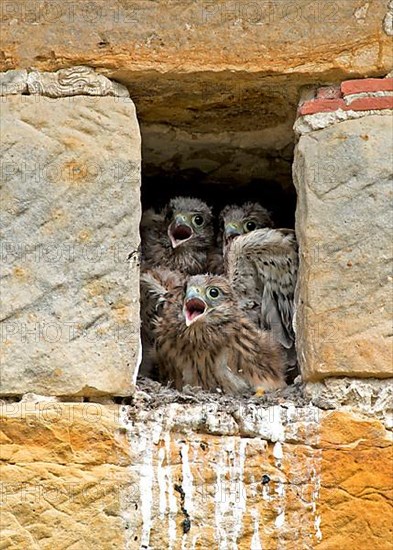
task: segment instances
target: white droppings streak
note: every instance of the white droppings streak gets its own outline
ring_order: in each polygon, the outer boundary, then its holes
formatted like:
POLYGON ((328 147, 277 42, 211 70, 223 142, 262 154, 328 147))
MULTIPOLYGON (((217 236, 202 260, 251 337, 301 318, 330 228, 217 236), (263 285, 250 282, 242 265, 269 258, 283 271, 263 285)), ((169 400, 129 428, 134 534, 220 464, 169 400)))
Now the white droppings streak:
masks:
POLYGON ((225 455, 224 449, 223 448, 219 454, 219 458, 214 467, 216 475, 215 496, 215 538, 218 543, 220 550, 227 550, 228 546, 227 543, 226 530, 224 526, 224 518, 228 508, 228 503, 224 492, 225 490, 225 476, 226 472, 225 455))
POLYGON ((271 442, 283 441, 285 436, 283 423, 281 417, 281 407, 278 405, 274 405, 276 406, 269 407, 269 416, 271 436, 271 442))
POLYGON ((280 481, 279 480, 277 486, 276 491, 277 495, 281 498, 285 497, 285 484, 280 481))
POLYGON ((167 508, 166 485, 166 480, 165 467, 164 469, 163 464, 165 457, 165 450, 162 446, 159 450, 158 455, 157 478, 159 490, 159 511, 160 519, 164 518, 167 508))
POLYGON ((243 528, 243 517, 246 510, 246 502, 247 498, 244 482, 244 471, 246 455, 247 441, 248 440, 236 437, 231 437, 226 442, 219 455, 219 459, 215 465, 216 478, 215 497, 215 537, 219 548, 223 550, 227 549, 236 550, 238 547, 238 541, 242 534, 243 528))
POLYGON ((194 490, 193 483, 193 479, 188 458, 188 454, 189 446, 185 443, 181 443, 181 452, 180 450, 182 461, 182 487, 185 494, 184 506, 189 515, 191 516, 193 511, 193 496, 194 490))
POLYGON ((276 518, 275 523, 275 527, 278 529, 282 528, 284 524, 285 520, 285 511, 280 511, 276 518))
POLYGON ((156 446, 160 440, 161 436, 162 428, 162 420, 160 421, 157 420, 157 421, 153 428, 152 439, 153 442, 156 446))
POLYGON ((316 514, 314 524, 316 533, 316 537, 320 542, 322 539, 322 533, 320 527, 321 522, 321 518, 318 514, 317 516, 316 514))
POLYGON ((174 493, 174 489, 171 471, 170 460, 170 436, 169 432, 166 432, 165 437, 165 447, 168 465, 166 467, 166 474, 168 493, 169 516, 168 519, 168 540, 169 546, 168 550, 170 550, 173 548, 176 541, 176 526, 177 502, 176 497, 174 493))
MULTIPOLYGON (((121 490, 120 495, 121 516, 124 522, 125 526, 129 526, 132 521, 134 512, 134 508, 131 504, 130 494, 129 490, 121 490)), ((130 429, 130 425, 132 425, 128 417, 128 408, 124 405, 120 407, 119 416, 119 423, 122 428, 128 432, 130 429)), ((125 531, 125 548, 131 548, 131 542, 132 530, 128 528, 125 531)))
POLYGON ((237 541, 243 529, 243 516, 246 510, 246 499, 247 501, 246 489, 244 485, 244 470, 247 442, 245 439, 240 439, 239 444, 239 451, 235 455, 237 459, 234 465, 234 470, 231 474, 229 491, 232 503, 233 503, 233 536, 232 538, 233 548, 237 548, 237 541))
POLYGON ((253 535, 252 537, 250 550, 262 550, 262 545, 260 540, 259 529, 259 515, 257 509, 251 509, 251 514, 253 519, 254 529, 253 535))
MULTIPOLYGON (((278 481, 277 484, 276 491, 279 501, 279 506, 277 511, 277 515, 275 521, 275 526, 277 529, 281 529, 285 522, 285 515, 286 493, 286 489, 285 485, 282 481, 278 481)), ((278 541, 280 544, 280 535, 278 541)))
POLYGON ((277 441, 274 446, 273 450, 273 454, 274 458, 280 461, 283 457, 283 452, 282 445, 280 441, 277 441))
POLYGON ((317 514, 317 503, 319 498, 320 484, 320 476, 318 475, 315 467, 313 467, 311 473, 311 480, 314 485, 314 489, 312 493, 312 509, 314 516, 314 523, 315 535, 318 541, 322 541, 322 533, 320 528, 321 522, 321 518, 319 514, 317 514))
POLYGON ((269 488, 268 484, 264 485, 263 484, 262 491, 262 496, 263 500, 268 501, 272 500, 271 499, 269 488))
MULTIPOLYGON (((285 430, 281 415, 281 406, 273 406, 269 412, 270 418, 272 423, 271 432, 271 441, 274 442, 273 451, 273 456, 275 460, 275 466, 280 471, 283 457, 283 447, 281 442, 285 440, 285 430)), ((277 515, 275 521, 275 528, 279 530, 284 526, 285 521, 286 491, 285 484, 280 478, 277 482, 276 491, 278 503, 277 504, 277 515)), ((281 546, 281 534, 278 534, 278 542, 280 548, 281 546)))
MULTIPOLYGON (((320 486, 321 450, 315 450, 313 458, 307 469, 307 475, 313 488, 311 496, 311 502, 305 502, 311 509, 313 517, 313 526, 311 523, 310 528, 314 527, 314 536, 318 541, 322 541, 321 518, 317 511, 317 505, 319 500, 320 486)), ((317 408, 311 408, 308 412, 308 430, 306 434, 306 438, 309 443, 313 443, 316 449, 318 448, 319 436, 319 430, 315 431, 315 422, 319 423, 319 412, 317 408)))
POLYGON ((152 520, 151 516, 153 497, 152 490, 154 473, 152 455, 153 455, 152 442, 148 432, 147 434, 140 435, 138 452, 143 456, 143 461, 140 470, 140 487, 141 503, 142 525, 141 546, 149 547, 150 533, 152 525, 152 520))

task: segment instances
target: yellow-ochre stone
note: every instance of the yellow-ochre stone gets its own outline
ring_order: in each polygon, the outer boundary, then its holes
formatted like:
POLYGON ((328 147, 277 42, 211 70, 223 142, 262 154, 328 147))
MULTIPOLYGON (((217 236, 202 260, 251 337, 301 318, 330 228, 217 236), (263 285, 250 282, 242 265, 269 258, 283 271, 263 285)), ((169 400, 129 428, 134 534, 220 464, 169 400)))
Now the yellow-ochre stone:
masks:
POLYGON ((392 541, 392 447, 388 433, 380 421, 354 412, 322 411, 310 405, 298 409, 247 407, 239 411, 244 423, 231 424, 229 414, 207 406, 167 405, 148 411, 94 403, 23 402, 3 404, 1 422, 1 548, 53 550, 69 548, 82 549, 196 548, 283 549, 332 549, 351 548, 387 550, 392 541), (214 433, 213 419, 219 418, 222 435, 214 433), (194 426, 204 417, 206 430, 194 426), (252 429, 258 429, 262 435, 252 435, 252 429))

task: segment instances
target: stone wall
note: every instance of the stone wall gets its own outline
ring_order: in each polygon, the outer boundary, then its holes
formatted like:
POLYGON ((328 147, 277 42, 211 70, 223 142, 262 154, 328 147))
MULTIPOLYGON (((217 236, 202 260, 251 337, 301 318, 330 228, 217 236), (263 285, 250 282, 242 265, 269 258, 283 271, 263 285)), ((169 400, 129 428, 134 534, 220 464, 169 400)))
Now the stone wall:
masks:
POLYGON ((351 546, 361 549, 387 550, 392 545, 391 431, 392 424, 385 411, 392 403, 393 392, 380 382, 356 383, 340 380, 331 388, 310 388, 304 396, 300 388, 280 401, 235 403, 214 397, 210 400, 174 395, 155 389, 136 392, 134 405, 123 407, 93 403, 40 402, 31 395, 24 402, 3 404, 1 467, 3 547, 13 549, 115 548, 188 549, 228 548, 277 550, 293 548, 331 550, 351 546), (356 403, 360 398, 363 402, 361 411, 356 403), (328 402, 334 410, 323 410, 328 402))
POLYGON ((244 4, 194 2, 148 3, 27 3, 21 0, 3 5, 4 34, 1 61, 2 129, 2 277, 1 424, 0 439, 1 547, 9 549, 233 549, 272 550, 352 548, 386 550, 393 547, 392 475, 392 390, 387 302, 389 292, 387 199, 390 170, 391 79, 364 79, 384 76, 391 68, 392 2, 377 1, 315 2, 244 4), (134 386, 139 356, 138 277, 140 154, 139 127, 132 99, 141 119, 146 171, 186 171, 200 166, 207 179, 243 183, 253 176, 275 177, 283 185, 290 185, 292 147, 297 139, 294 178, 298 193, 297 226, 301 259, 296 326, 303 381, 279 394, 244 401, 202 394, 180 394, 151 383, 134 386), (306 84, 294 131, 299 90, 306 84), (117 406, 111 397, 132 396, 117 406))
POLYGON ((392 377, 392 353, 391 310, 386 300, 392 289, 391 267, 392 257, 390 244, 393 227, 393 215, 391 207, 393 174, 392 131, 393 97, 393 78, 343 82, 340 88, 308 90, 300 105, 295 128, 299 137, 295 152, 293 174, 298 193, 296 229, 300 247, 301 260, 298 290, 297 321, 298 353, 304 379, 313 380, 328 376, 378 377, 385 378, 392 377))
POLYGON ((117 87, 104 77, 98 78, 92 70, 82 68, 50 74, 23 71, 3 73, 1 83, 2 97, 2 187, 1 192, 2 228, 2 362, 1 395, 19 396, 31 391, 55 396, 130 395, 139 355, 139 305, 138 260, 140 205, 140 134, 134 106, 125 88, 117 87))
POLYGON ((35 68, 43 72, 79 65, 93 66, 98 72, 127 86, 137 106, 143 139, 144 173, 153 175, 167 173, 186 178, 195 170, 199 182, 215 183, 219 181, 247 183, 251 178, 278 179, 282 185, 291 186, 291 167, 294 138, 292 130, 300 88, 308 84, 329 84, 347 79, 385 76, 393 67, 392 36, 392 8, 390 0, 311 0, 250 2, 193 0, 162 2, 131 1, 109 2, 105 0, 62 2, 58 1, 44 2, 20 0, 4 1, 0 70, 35 68))

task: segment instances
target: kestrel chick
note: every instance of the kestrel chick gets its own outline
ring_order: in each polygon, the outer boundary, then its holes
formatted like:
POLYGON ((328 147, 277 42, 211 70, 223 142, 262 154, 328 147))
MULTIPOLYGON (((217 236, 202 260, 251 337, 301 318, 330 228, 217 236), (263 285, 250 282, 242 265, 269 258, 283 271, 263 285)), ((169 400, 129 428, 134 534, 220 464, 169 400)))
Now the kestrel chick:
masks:
POLYGON ((242 308, 259 327, 270 331, 286 352, 288 365, 296 365, 295 335, 293 328, 294 304, 294 295, 297 278, 298 264, 298 248, 295 233, 292 229, 275 229, 263 228, 235 238, 229 248, 226 262, 228 279, 239 295, 242 308))
POLYGON ((161 314, 165 302, 173 292, 178 293, 183 291, 185 280, 185 275, 179 272, 170 270, 163 268, 157 268, 149 270, 142 271, 140 277, 140 302, 141 332, 143 355, 142 362, 138 372, 143 376, 156 377, 155 368, 154 357, 155 339, 156 341, 155 330, 157 320, 161 314))
POLYGON ((184 289, 172 294, 165 303, 156 327, 156 358, 161 377, 172 382, 179 391, 186 385, 201 387, 206 390, 228 393, 241 393, 251 390, 270 390, 285 386, 284 375, 284 362, 279 347, 273 340, 268 333, 260 330, 244 315, 239 306, 235 295, 229 283, 225 278, 215 275, 198 275, 190 278, 184 289))
POLYGON ((214 244, 214 237, 212 211, 205 203, 195 198, 178 197, 171 200, 159 214, 150 209, 143 213, 141 225, 142 249, 142 260, 144 268, 163 267, 183 272, 190 275, 205 272, 208 268, 208 257, 214 244))
POLYGON ((228 205, 221 211, 220 215, 221 235, 223 247, 223 253, 225 258, 228 245, 236 237, 264 227, 274 227, 271 215, 268 211, 258 203, 247 202, 242 205, 228 205))

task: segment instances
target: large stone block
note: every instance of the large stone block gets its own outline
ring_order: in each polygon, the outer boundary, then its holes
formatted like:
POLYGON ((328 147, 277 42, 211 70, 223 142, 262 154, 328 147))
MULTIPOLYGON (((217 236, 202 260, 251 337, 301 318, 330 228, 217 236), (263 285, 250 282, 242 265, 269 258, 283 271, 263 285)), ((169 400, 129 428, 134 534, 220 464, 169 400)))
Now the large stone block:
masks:
POLYGON ((301 137, 296 149, 294 167, 294 179, 298 194, 296 229, 300 245, 301 260, 298 289, 297 330, 298 351, 303 375, 308 381, 329 376, 375 377, 384 378, 392 376, 391 291, 392 180, 392 124, 389 116, 371 115, 357 120, 348 120, 319 131, 312 132, 301 137))
POLYGON ((123 80, 129 80, 132 87, 135 83, 131 73, 158 69, 162 72, 178 72, 245 70, 267 74, 290 73, 304 74, 348 71, 364 75, 371 70, 390 69, 391 53, 388 29, 382 24, 391 11, 387 1, 371 0, 360 7, 358 0, 347 0, 343 3, 302 0, 287 2, 234 3, 228 2, 216 3, 203 0, 186 0, 180 3, 146 3, 142 0, 132 2, 110 3, 100 0, 87 4, 82 0, 71 3, 26 4, 26 0, 15 0, 4 4, 1 14, 3 25, 3 55, 0 65, 7 69, 16 66, 24 68, 34 66, 41 70, 63 68, 66 63, 73 65, 83 64, 105 68, 109 75, 117 72, 123 80))
POLYGON ((1 515, 2 547, 14 550, 29 548, 44 550, 77 549, 187 549, 236 548, 240 550, 313 549, 330 550, 348 547, 348 540, 355 548, 387 550, 392 539, 391 441, 381 421, 353 412, 322 411, 312 405, 263 407, 255 404, 230 404, 224 407, 218 403, 151 405, 158 400, 151 396, 144 402, 137 397, 132 409, 86 403, 27 402, 3 404, 1 420, 1 481, 2 511, 1 515))
POLYGON ((133 377, 139 354, 139 303, 138 260, 140 205, 140 134, 133 103, 129 98, 83 97, 52 99, 39 96, 7 96, 2 99, 2 187, 1 191, 2 229, 2 326, 1 394, 6 395, 22 394, 31 391, 48 395, 128 395, 132 391, 133 377))
POLYGON ((48 402, 43 403, 23 402, 1 406, 1 512, 0 517, 2 546, 11 549, 58 550, 71 547, 78 549, 124 549, 128 525, 126 517, 121 515, 123 492, 131 498, 133 483, 129 467, 130 463, 129 445, 125 433, 120 430, 118 406, 104 407, 92 403, 80 404, 48 402))
POLYGON ((237 1, 189 0, 162 2, 141 0, 49 2, 18 0, 4 0, 2 12, 2 54, 0 58, 0 70, 27 68, 48 71, 84 64, 127 86, 136 104, 143 137, 145 175, 161 178, 163 171, 188 180, 193 172, 199 183, 246 183, 255 178, 280 181, 281 185, 290 186, 294 136, 291 129, 295 118, 300 86, 311 83, 334 83, 344 79, 386 75, 393 63, 391 40, 387 30, 393 14, 387 0, 290 0, 237 1))

